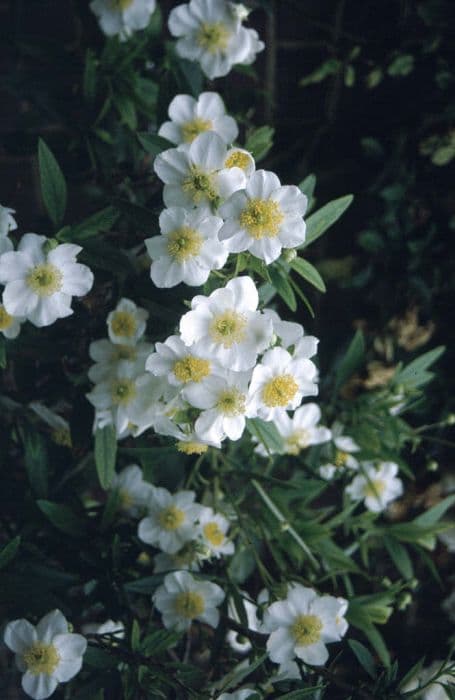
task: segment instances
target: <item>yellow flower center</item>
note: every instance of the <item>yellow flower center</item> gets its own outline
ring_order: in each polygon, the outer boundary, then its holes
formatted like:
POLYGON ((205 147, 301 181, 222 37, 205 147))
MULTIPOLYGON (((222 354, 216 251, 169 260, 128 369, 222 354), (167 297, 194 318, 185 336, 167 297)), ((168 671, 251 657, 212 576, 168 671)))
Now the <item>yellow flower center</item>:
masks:
POLYGON ((12 324, 14 320, 12 316, 8 314, 3 305, 0 304, 0 331, 3 331, 8 329, 12 324))
POLYGON ((245 327, 246 329, 247 320, 244 315, 230 310, 214 317, 210 325, 209 332, 211 339, 215 342, 220 344, 229 349, 234 343, 238 343, 244 340, 246 334, 245 327))
POLYGON ((137 356, 137 352, 136 347, 119 344, 115 346, 114 355, 114 360, 127 360, 131 361, 136 360, 137 356))
POLYGON ((228 157, 225 162, 225 167, 228 168, 238 167, 242 169, 242 170, 246 170, 250 164, 251 160, 247 154, 241 151, 233 151, 228 157))
POLYGON ((135 398, 137 391, 134 381, 130 379, 118 379, 113 381, 112 385, 111 394, 114 405, 126 405, 135 398))
POLYGON ((187 619, 193 619, 199 616, 204 612, 205 606, 204 599, 200 594, 193 591, 186 592, 182 592, 177 595, 175 599, 175 610, 178 615, 187 619))
POLYGON ((245 396, 238 388, 231 388, 220 393, 217 403, 217 407, 220 412, 225 415, 231 417, 245 414, 245 396))
POLYGON ((158 518, 159 522, 163 529, 170 531, 175 530, 181 526, 185 520, 185 513, 180 509, 173 505, 171 505, 161 511, 158 518))
POLYGON ((119 489, 119 505, 122 510, 129 510, 134 504, 134 500, 130 493, 125 489, 119 489))
POLYGON ((28 285, 38 296, 43 297, 50 296, 60 290, 62 286, 63 276, 61 272, 53 265, 48 263, 38 265, 31 270, 26 277, 26 281, 28 285))
POLYGON ((208 444, 199 443, 195 441, 183 442, 185 441, 179 441, 176 445, 178 451, 189 455, 196 454, 200 455, 205 453, 208 449, 208 444))
POLYGON ((212 121, 199 118, 196 118, 192 120, 185 123, 181 128, 183 139, 185 142, 190 143, 200 134, 207 131, 211 130, 213 126, 212 121))
POLYGON ((262 398, 265 405, 269 407, 286 407, 293 399, 298 390, 298 385, 293 376, 289 374, 283 374, 275 377, 266 384, 262 391, 262 398))
POLYGON ((212 201, 217 200, 218 196, 213 186, 210 175, 201 171, 197 167, 192 166, 188 177, 182 182, 182 190, 188 194, 196 205, 201 203, 205 199, 212 201))
POLYGON ((215 53, 217 51, 222 51, 226 49, 230 36, 228 29, 220 22, 211 23, 205 22, 201 24, 196 39, 197 44, 202 48, 211 53, 215 53))
POLYGON ((130 7, 134 1, 135 0, 112 0, 112 4, 114 9, 121 11, 123 11, 130 7))
POLYGON ((203 237, 195 230, 186 226, 182 226, 169 234, 167 247, 169 255, 178 262, 181 263, 190 258, 199 255, 203 242, 203 237))
POLYGON ((286 439, 285 444, 286 453, 292 455, 298 455, 302 449, 308 447, 310 439, 309 431, 302 429, 294 432, 286 439))
POLYGON ((137 329, 137 322, 135 318, 131 313, 124 311, 115 311, 111 321, 111 328, 113 333, 118 336, 130 338, 133 337, 137 329))
POLYGON ((72 443, 70 430, 66 428, 62 427, 63 428, 57 428, 52 431, 52 438, 54 442, 58 445, 68 447, 72 447, 72 443))
POLYGON ((211 363, 207 360, 189 355, 177 361, 176 361, 173 367, 173 372, 176 378, 183 383, 194 382, 199 382, 210 374, 211 368, 211 363))
POLYGON ((290 629, 291 633, 295 640, 297 646, 308 646, 317 643, 321 636, 321 631, 323 626, 321 621, 316 615, 304 615, 302 614, 297 617, 290 629))
POLYGON ((241 214, 239 218, 240 225, 246 230, 251 237, 257 240, 264 238, 273 238, 277 236, 284 217, 278 203, 272 200, 251 199, 241 214))
POLYGON ((337 449, 334 460, 334 465, 339 468, 344 467, 346 464, 349 457, 348 453, 337 449))
POLYGON ((383 493, 386 487, 385 482, 380 479, 373 479, 366 484, 364 488, 364 496, 366 497, 379 498, 383 493))
POLYGON ((58 652, 52 644, 46 644, 37 640, 26 651, 23 656, 23 659, 28 671, 35 675, 43 673, 43 674, 50 675, 55 671, 60 659, 58 652))
POLYGON ((225 537, 219 526, 216 522, 208 522, 203 528, 203 532, 204 536, 210 544, 216 547, 221 546, 224 541, 225 537))

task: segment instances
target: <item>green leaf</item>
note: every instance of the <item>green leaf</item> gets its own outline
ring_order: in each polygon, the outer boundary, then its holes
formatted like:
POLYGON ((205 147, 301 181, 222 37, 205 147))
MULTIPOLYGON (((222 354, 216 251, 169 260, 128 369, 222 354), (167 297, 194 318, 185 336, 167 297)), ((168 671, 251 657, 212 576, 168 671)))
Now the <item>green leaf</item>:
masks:
POLYGON ((101 428, 97 428, 95 435, 95 447, 94 451, 96 468, 100 484, 103 489, 107 490, 111 484, 115 473, 115 469, 117 449, 117 445, 116 432, 114 426, 110 425, 101 428))
POLYGON ((260 127, 250 131, 247 137, 245 145, 245 149, 251 152, 256 161, 258 162, 264 158, 269 152, 273 146, 273 139, 275 131, 272 127, 266 126, 260 127))
POLYGON ((425 353, 414 360, 395 375, 394 382, 399 385, 403 385, 408 389, 414 389, 424 385, 433 378, 433 374, 427 372, 427 369, 436 362, 445 350, 445 346, 439 346, 425 353))
POLYGON ((164 576, 164 574, 157 574, 152 576, 141 578, 124 584, 124 588, 127 592, 132 593, 146 594, 153 593, 158 586, 162 584, 164 576))
POLYGON ((177 147, 173 143, 162 137, 154 134, 144 133, 138 133, 137 137, 142 146, 147 153, 153 156, 155 156, 165 150, 177 147))
POLYGON ((93 100, 96 94, 96 72, 98 63, 94 53, 90 48, 86 51, 83 81, 83 94, 87 100, 93 100))
POLYGON ((114 200, 114 206, 124 215, 140 230, 147 233, 151 232, 158 231, 158 219, 155 213, 145 207, 123 200, 114 200))
POLYGON ((303 87, 321 82, 330 76, 338 73, 341 69, 343 64, 339 59, 333 58, 329 58, 308 75, 303 77, 299 82, 299 86, 303 87))
POLYGON ((326 289, 325 284, 318 270, 310 263, 302 258, 298 257, 291 261, 290 266, 294 270, 302 277, 320 291, 325 293, 326 289))
POLYGON ((306 247, 322 235, 338 220, 351 204, 353 200, 353 195, 349 194, 332 201, 316 211, 306 221, 307 228, 306 231, 306 239, 301 248, 306 247))
POLYGON ((301 191, 305 194, 308 200, 308 204, 306 212, 307 216, 314 207, 315 203, 314 191, 316 186, 316 176, 313 174, 309 174, 304 180, 300 182, 298 186, 301 191))
POLYGON ((174 646, 178 642, 182 635, 174 630, 168 630, 158 629, 147 635, 143 640, 140 646, 140 651, 146 656, 154 656, 174 646))
POLYGON ((0 569, 5 568, 14 558, 19 548, 21 541, 21 536, 17 536, 9 542, 0 550, 0 569))
POLYGON ((115 668, 118 664, 118 660, 115 656, 110 654, 105 650, 103 648, 89 644, 84 655, 84 663, 91 667, 99 669, 108 668, 115 668))
POLYGON ((373 657, 365 646, 359 642, 349 638, 348 643, 352 651, 361 665, 371 678, 376 679, 375 663, 373 657))
POLYGON ((367 613, 358 606, 350 603, 347 614, 348 621, 355 627, 361 630, 377 653, 383 663, 386 667, 390 666, 390 656, 381 634, 380 634, 375 626, 370 621, 367 613))
POLYGON ((442 501, 414 519, 413 523, 422 527, 427 527, 436 524, 440 519, 452 506, 455 502, 455 494, 446 497, 442 501))
POLYGON ((137 129, 137 117, 136 108, 134 103, 129 96, 122 94, 117 94, 113 96, 114 104, 118 112, 122 122, 133 131, 137 129))
POLYGON ((109 232, 119 217, 119 212, 112 206, 108 206, 92 215, 75 226, 71 227, 71 234, 68 234, 68 238, 64 238, 57 236, 60 240, 69 240, 79 242, 95 236, 102 232, 109 232))
POLYGON ((383 539, 383 543, 396 567, 403 577, 408 580, 414 577, 414 572, 411 559, 405 547, 398 542, 395 538, 385 536, 383 539))
POLYGON ((239 685, 241 683, 258 668, 261 666, 268 657, 267 652, 259 657, 254 661, 250 662, 248 666, 243 667, 239 670, 234 669, 234 671, 226 675, 226 680, 227 682, 223 685, 222 690, 224 692, 239 685))
POLYGON ((364 360, 365 352, 365 340, 362 332, 359 328, 355 334, 344 356, 338 366, 336 374, 335 386, 335 390, 344 385, 344 384, 355 371, 360 367, 364 360))
POLYGON ((254 436, 266 449, 270 453, 282 453, 284 450, 284 444, 282 438, 273 422, 266 422, 258 418, 246 419, 246 425, 250 435, 254 436))
POLYGON ((296 311, 297 305, 296 298, 293 290, 288 280, 280 268, 275 265, 271 265, 268 269, 271 281, 276 291, 286 304, 292 311, 296 311))
POLYGON ((59 504, 45 500, 38 500, 37 504, 42 512, 57 529, 69 535, 77 537, 83 537, 85 533, 85 523, 82 519, 75 515, 71 509, 67 505, 59 504))
POLYGON ((140 626, 137 620, 135 618, 132 623, 131 634, 131 648, 133 652, 137 652, 140 647, 140 637, 141 633, 140 626))
POLYGON ((24 446, 24 460, 27 473, 30 484, 36 496, 40 498, 45 498, 48 493, 48 458, 45 441, 42 435, 37 431, 30 427, 24 427, 19 430, 24 446))
POLYGON ((58 163, 53 154, 44 141, 40 138, 38 146, 38 153, 41 188, 43 201, 50 218, 56 227, 60 225, 65 215, 67 200, 67 188, 65 179, 58 163))

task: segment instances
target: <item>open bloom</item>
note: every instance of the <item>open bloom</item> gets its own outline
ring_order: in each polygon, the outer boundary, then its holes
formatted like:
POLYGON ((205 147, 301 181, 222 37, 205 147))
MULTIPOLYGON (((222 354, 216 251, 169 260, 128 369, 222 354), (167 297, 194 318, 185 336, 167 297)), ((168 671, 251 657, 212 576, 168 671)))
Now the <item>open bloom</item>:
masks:
POLYGON ((274 420, 286 411, 295 409, 301 402, 303 396, 310 396, 318 394, 317 377, 317 371, 313 362, 306 358, 293 358, 287 350, 276 346, 264 353, 261 363, 254 368, 249 390, 248 416, 256 414, 264 420, 269 421, 274 420))
POLYGON ((164 579, 163 585, 158 588, 153 597, 153 602, 162 614, 163 623, 166 628, 174 628, 178 630, 188 630, 193 620, 198 620, 207 624, 214 628, 218 627, 219 617, 218 607, 224 599, 225 595, 220 586, 207 581, 196 580, 188 571, 180 571, 168 574, 164 579))
POLYGON ((116 374, 118 367, 125 363, 132 367, 133 374, 138 375, 144 372, 146 359, 152 349, 152 345, 143 342, 139 342, 134 345, 126 345, 114 343, 107 339, 101 339, 92 342, 89 347, 89 354, 95 364, 91 366, 88 372, 88 376, 92 382, 97 383, 110 377, 116 374))
POLYGON ((138 529, 138 537, 145 543, 159 547, 164 553, 175 554, 188 541, 196 538, 197 534, 196 523, 201 506, 194 502, 195 495, 194 491, 180 491, 173 495, 164 488, 154 488, 148 500, 148 516, 140 521, 138 529))
POLYGON ((199 384, 213 373, 214 366, 219 367, 214 362, 204 356, 203 343, 193 345, 190 349, 179 336, 174 335, 167 338, 164 343, 156 343, 155 352, 149 355, 146 362, 146 369, 156 376, 166 377, 167 381, 174 386, 185 386, 193 383, 199 384))
POLYGON ((272 335, 272 322, 257 310, 259 299, 257 290, 252 279, 246 276, 233 279, 223 288, 215 290, 209 297, 197 296, 192 299, 192 310, 183 315, 180 324, 181 339, 189 346, 202 341, 205 346, 207 357, 214 358, 221 366, 234 371, 243 371, 251 369, 256 363, 257 355, 269 345, 272 335))
POLYGON ((346 488, 346 492, 352 500, 363 500, 367 509, 373 512, 379 512, 384 510, 390 502, 402 495, 403 491, 403 485, 401 480, 395 476, 399 469, 397 464, 392 462, 380 462, 377 467, 373 463, 365 462, 361 464, 362 472, 355 477, 350 485, 346 488))
POLYGON ((23 236, 16 252, 6 252, 0 258, 0 283, 6 284, 3 296, 3 303, 8 315, 19 317, 24 317, 39 327, 50 325, 58 319, 72 314, 71 301, 73 295, 83 296, 89 292, 93 284, 93 275, 88 267, 76 262, 76 256, 83 248, 72 244, 61 244, 47 251, 46 238, 29 232, 23 236))
POLYGON ((212 269, 221 269, 227 260, 228 252, 224 245, 217 239, 217 234, 223 224, 222 219, 212 215, 204 209, 191 211, 181 207, 172 207, 163 211, 160 216, 161 235, 146 239, 145 243, 149 255, 153 260, 150 271, 151 278, 157 287, 168 288, 183 282, 191 286, 199 286, 206 282, 212 269))
POLYGON ((279 664, 287 664, 295 657, 310 665, 323 665, 328 659, 327 643, 339 641, 347 629, 342 623, 343 614, 346 609, 345 602, 331 596, 320 596, 313 590, 298 584, 293 584, 290 588, 286 599, 276 602, 269 606, 265 612, 262 631, 270 634, 267 644, 267 650, 272 661, 279 664))
POLYGON ((35 627, 25 619, 19 619, 8 623, 4 632, 4 642, 16 655, 15 660, 20 671, 24 674, 22 678, 22 687, 25 693, 36 700, 43 700, 51 695, 60 683, 68 681, 79 672, 87 645, 85 638, 81 635, 68 632, 69 627, 66 619, 59 610, 54 610, 43 617, 35 627))
MULTIPOLYGON (((292 418, 286 413, 282 412, 277 415, 274 421, 275 426, 283 440, 284 448, 284 454, 297 455, 304 449, 308 448, 309 446, 324 443, 331 439, 331 431, 324 426, 320 426, 321 412, 319 407, 314 403, 309 403, 299 407, 295 412, 292 418)), ((262 444, 255 448, 255 452, 267 457, 271 450, 267 451, 262 444)))
POLYGON ((306 225, 303 218, 307 205, 307 198, 297 186, 281 186, 280 180, 273 172, 258 170, 249 179, 244 189, 234 193, 220 208, 220 214, 226 220, 219 234, 220 240, 224 241, 229 251, 237 253, 248 249, 254 256, 263 259, 268 265, 278 258, 283 247, 293 248, 303 243, 305 239, 306 225))
POLYGON ((108 332, 111 342, 115 344, 128 345, 135 345, 144 333, 146 326, 146 321, 149 314, 145 309, 139 307, 132 301, 126 298, 122 298, 119 302, 114 310, 108 314, 107 319, 108 332))
POLYGON ((346 435, 342 434, 343 426, 337 420, 332 427, 332 432, 333 442, 335 446, 335 453, 332 461, 323 465, 318 469, 321 477, 327 480, 331 479, 337 474, 346 470, 357 470, 359 465, 358 461, 354 456, 355 453, 360 451, 360 448, 352 438, 346 435))
POLYGON ((148 501, 153 492, 153 486, 144 480, 142 470, 138 465, 129 465, 114 477, 111 488, 118 491, 121 510, 134 517, 139 515, 145 511, 148 501))
POLYGON ((244 149, 237 147, 232 147, 227 151, 224 166, 227 168, 240 167, 243 171, 248 179, 254 172, 256 167, 255 161, 251 153, 244 149))
POLYGON ((200 133, 190 145, 165 150, 156 157, 154 163, 154 169, 159 178, 165 183, 163 191, 163 198, 167 207, 177 206, 187 208, 198 206, 208 207, 216 210, 220 203, 225 200, 234 192, 245 187, 246 177, 244 171, 238 167, 225 167, 227 149, 226 145, 219 135, 213 132, 200 133))
POLYGON ((242 26, 241 22, 245 15, 236 11, 236 5, 226 0, 192 0, 187 4, 179 5, 171 11, 168 24, 171 34, 177 37, 176 50, 180 57, 199 62, 204 73, 211 79, 224 76, 229 72, 234 64, 249 64, 253 62, 257 53, 263 49, 264 45, 259 39, 256 31, 252 29, 247 29, 242 26))
POLYGON ((146 28, 155 9, 156 5, 156 0, 93 0, 90 4, 90 8, 97 17, 101 30, 108 36, 118 35, 121 41, 124 41, 130 37, 133 32, 146 28))
POLYGON ((182 94, 174 97, 169 106, 168 113, 171 121, 164 122, 158 131, 159 135, 178 145, 185 143, 190 143, 201 133, 208 131, 216 132, 226 144, 230 144, 238 137, 238 128, 234 119, 226 113, 225 106, 219 94, 214 92, 202 92, 197 99, 189 95, 182 94))
POLYGON ((222 515, 214 512, 212 508, 207 507, 203 507, 198 517, 199 531, 199 537, 202 543, 208 552, 208 556, 214 556, 218 558, 222 555, 232 555, 234 552, 234 544, 226 535, 230 525, 229 521, 222 515))

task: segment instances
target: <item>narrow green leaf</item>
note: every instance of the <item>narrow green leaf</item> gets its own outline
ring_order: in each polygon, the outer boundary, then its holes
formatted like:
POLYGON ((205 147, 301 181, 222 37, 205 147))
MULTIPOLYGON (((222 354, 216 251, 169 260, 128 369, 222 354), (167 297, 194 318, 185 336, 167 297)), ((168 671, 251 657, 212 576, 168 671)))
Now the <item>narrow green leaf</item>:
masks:
POLYGON ((0 550, 0 569, 5 568, 14 558, 19 548, 21 540, 21 536, 17 536, 9 542, 0 550))
POLYGON ((157 155, 163 151, 171 148, 175 148, 175 144, 162 137, 155 134, 143 133, 138 133, 137 137, 142 146, 147 153, 153 156, 157 155))
POLYGON ((45 498, 48 493, 48 458, 45 440, 43 436, 37 431, 30 427, 25 427, 20 429, 20 433, 24 447, 24 460, 30 484, 36 496, 40 498, 45 498))
POLYGON ((124 587, 127 592, 132 593, 146 594, 153 593, 158 586, 162 584, 164 576, 164 574, 157 574, 157 575, 141 578, 124 584, 124 587))
POLYGON ((288 280, 277 266, 271 265, 268 269, 271 281, 278 294, 292 311, 296 311, 297 305, 296 298, 293 290, 288 280))
POLYGON ((284 444, 282 438, 273 422, 266 422, 258 418, 251 419, 247 419, 246 424, 248 430, 251 435, 257 439, 259 443, 263 445, 269 453, 282 453, 284 450, 284 444))
POLYGON ((97 235, 101 232, 109 232, 119 217, 119 211, 112 206, 108 206, 92 215, 71 228, 71 236, 68 240, 79 242, 97 235))
POLYGON ((314 192, 316 184, 316 176, 313 174, 309 174, 304 180, 300 182, 298 186, 301 191, 306 195, 309 201, 312 199, 314 192))
POLYGON ((321 236, 338 220, 351 204, 353 200, 353 195, 349 194, 330 202, 312 214, 306 221, 307 226, 306 235, 306 239, 301 248, 304 248, 321 236))
POLYGON ((118 112, 122 122, 133 131, 137 128, 137 116, 135 104, 129 96, 122 94, 117 94, 113 96, 114 104, 118 112))
POLYGON ((375 663, 373 657, 365 646, 359 642, 349 638, 348 643, 352 651, 361 665, 371 678, 376 679, 375 663))
POLYGON ((344 385, 347 380, 361 365, 363 363, 365 354, 365 340, 362 332, 359 328, 355 334, 346 352, 338 366, 336 374, 335 386, 335 390, 344 385))
POLYGON ((135 618, 132 623, 131 634, 131 648, 133 652, 137 652, 140 647, 140 636, 141 632, 140 627, 138 622, 135 618))
POLYGON ((82 519, 75 515, 71 509, 67 505, 59 504, 45 500, 38 500, 36 503, 42 512, 55 527, 66 534, 77 537, 82 537, 85 533, 85 523, 82 519))
POLYGON ((38 153, 41 188, 43 201, 50 218, 56 227, 60 225, 65 215, 67 200, 67 189, 66 182, 60 167, 52 152, 41 138, 38 145, 38 153))
POLYGON ((239 670, 227 674, 226 678, 227 680, 226 684, 223 685, 222 691, 224 692, 239 685, 241 683, 258 668, 261 666, 268 657, 267 652, 259 657, 254 661, 250 662, 247 667, 243 667, 239 670))
POLYGON ((169 648, 173 647, 178 642, 182 635, 174 630, 167 630, 159 629, 153 631, 145 637, 140 646, 140 651, 147 656, 155 656, 169 648))
POLYGON ((325 293, 326 289, 325 284, 319 272, 311 263, 304 259, 298 257, 290 262, 291 268, 297 272, 302 277, 320 291, 325 293))
POLYGON ((6 345, 6 341, 3 335, 0 338, 0 368, 3 369, 6 367, 7 363, 6 345))
POLYGON ((117 445, 116 432, 114 426, 110 425, 97 429, 95 435, 95 464, 100 484, 103 489, 108 489, 112 482, 115 472, 117 445))
POLYGON ((408 580, 415 576, 411 559, 405 547, 394 538, 385 536, 383 540, 384 545, 396 567, 403 577, 408 580))
POLYGON ((423 385, 432 379, 433 375, 426 370, 436 362, 445 350, 445 346, 439 346, 425 353, 414 360, 400 371, 393 379, 396 384, 404 385, 409 389, 416 388, 423 385))
POLYGON ((446 497, 442 501, 414 519, 413 523, 422 527, 427 527, 436 524, 440 519, 452 506, 455 502, 455 494, 446 497))
POLYGON ((250 131, 245 142, 245 149, 251 152, 256 161, 258 162, 266 156, 273 146, 274 128, 267 126, 263 126, 250 131))

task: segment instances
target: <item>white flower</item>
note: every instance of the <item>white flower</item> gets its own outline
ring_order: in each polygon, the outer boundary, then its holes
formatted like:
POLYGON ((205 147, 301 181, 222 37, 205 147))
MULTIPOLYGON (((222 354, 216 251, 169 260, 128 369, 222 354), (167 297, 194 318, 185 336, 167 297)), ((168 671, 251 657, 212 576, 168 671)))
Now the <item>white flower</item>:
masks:
POLYGON ((13 316, 26 318, 38 327, 50 325, 56 320, 72 314, 71 299, 73 295, 83 296, 89 292, 93 284, 93 275, 88 267, 76 262, 76 256, 83 249, 79 246, 71 244, 58 245, 47 252, 45 245, 47 241, 46 237, 30 233, 23 236, 16 252, 6 252, 0 258, 0 282, 6 285, 3 295, 3 303, 7 312, 13 316))
POLYGON ((179 56, 199 62, 204 73, 211 79, 226 75, 234 64, 249 64, 253 62, 257 53, 263 49, 264 45, 258 38, 256 31, 242 27, 241 21, 244 17, 244 13, 238 12, 235 6, 225 0, 190 0, 189 4, 182 4, 172 10, 170 14, 168 24, 171 34, 179 38, 176 44, 176 50, 179 56))
MULTIPOLYGON (((443 683, 450 686, 455 684, 454 675, 449 672, 438 677, 437 682, 432 683, 428 686, 417 696, 419 700, 449 700, 449 696, 444 688, 439 683, 443 683)), ((418 688, 419 686, 426 685, 432 677, 436 675, 445 663, 439 660, 434 662, 429 666, 421 669, 414 678, 410 680, 402 690, 407 693, 418 688)))
POLYGON ((166 288, 172 287, 182 282, 191 286, 200 286, 206 282, 212 269, 221 269, 227 260, 228 252, 222 243, 217 239, 217 234, 223 224, 223 220, 211 214, 203 209, 191 211, 180 207, 172 207, 163 211, 159 218, 162 235, 151 238, 145 240, 148 253, 153 260, 150 271, 151 278, 157 287, 166 288))
POLYGON ((164 343, 156 343, 155 352, 149 355, 146 362, 146 369, 156 376, 165 376, 168 382, 174 386, 181 386, 193 383, 198 384, 212 374, 215 362, 204 358, 203 343, 193 345, 190 350, 178 335, 174 335, 167 338, 164 343))
POLYGON ((203 544, 207 549, 210 556, 214 556, 218 558, 222 555, 232 555, 234 552, 234 544, 226 535, 230 525, 229 521, 222 515, 214 512, 212 508, 204 507, 201 511, 198 518, 199 530, 199 537, 203 544))
POLYGON ((229 168, 237 167, 243 170, 248 179, 255 171, 256 166, 254 158, 250 152, 244 149, 237 147, 233 147, 227 151, 224 163, 224 167, 229 168))
POLYGON ((182 317, 180 324, 181 339, 189 346, 202 341, 206 348, 207 356, 216 360, 221 366, 236 371, 244 371, 250 369, 255 365, 258 353, 268 347, 272 336, 272 322, 256 310, 259 302, 257 290, 252 279, 248 277, 239 277, 232 280, 223 288, 215 290, 209 297, 197 296, 192 299, 192 309, 182 317))
MULTIPOLYGON (((247 619, 247 623, 248 629, 257 632, 260 630, 261 625, 258 618, 258 605, 247 599, 247 594, 240 590, 243 600, 242 600, 247 619)), ((238 653, 243 654, 251 650, 252 646, 248 638, 235 631, 231 630, 227 634, 226 639, 232 649, 238 653)), ((231 598, 228 603, 228 615, 234 620, 239 623, 241 622, 233 599, 231 598)))
POLYGON ((303 218, 307 205, 307 198, 297 186, 281 186, 280 180, 273 172, 258 170, 249 178, 244 190, 236 192, 220 207, 220 215, 226 220, 219 234, 220 240, 224 241, 229 251, 237 253, 248 249, 254 256, 263 259, 268 265, 280 256, 282 248, 293 248, 303 243, 305 239, 306 225, 303 218))
POLYGON ((309 396, 318 394, 318 387, 315 381, 317 374, 316 368, 312 361, 306 358, 293 358, 287 350, 276 346, 264 353, 261 363, 254 368, 250 385, 248 410, 252 415, 256 413, 263 420, 272 421, 287 410, 294 410, 301 402, 303 396, 309 396))
MULTIPOLYGON (((292 322, 284 321, 281 319, 277 312, 271 309, 264 309, 264 315, 271 319, 273 327, 273 333, 281 342, 281 346, 287 349, 291 346, 296 346, 302 338, 304 334, 304 329, 300 324, 292 322)), ((309 358, 315 354, 316 354, 316 347, 311 354, 301 355, 309 358)), ((306 336, 307 339, 310 336, 306 336)))
POLYGON ((142 470, 138 465, 129 465, 123 469, 120 473, 116 474, 112 482, 111 488, 117 490, 119 494, 120 508, 133 517, 140 515, 146 508, 149 499, 153 491, 153 486, 144 480, 142 470))
POLYGON ((345 600, 342 604, 338 599, 331 596, 318 596, 315 591, 299 584, 295 584, 290 587, 287 598, 272 604, 265 610, 262 632, 271 633, 267 643, 267 650, 272 661, 279 664, 288 664, 295 656, 310 665, 323 665, 328 659, 327 643, 339 641, 345 631, 344 626, 341 622, 345 608, 345 600))
POLYGON ((220 441, 227 437, 233 440, 239 440, 245 429, 246 419, 248 388, 248 383, 250 376, 250 372, 232 372, 226 371, 222 376, 212 375, 199 384, 192 384, 183 389, 183 396, 190 404, 203 411, 195 422, 195 431, 203 440, 220 441))
POLYGON ((234 119, 226 113, 225 106, 219 94, 214 92, 202 92, 197 99, 189 95, 177 95, 170 103, 168 113, 171 121, 165 122, 160 128, 157 134, 176 144, 191 143, 200 133, 211 131, 216 132, 227 145, 233 143, 238 135, 238 128, 234 119))
MULTIPOLYGON (((56 412, 56 410, 51 410, 39 401, 34 401, 29 403, 29 408, 45 422, 52 430, 51 435, 53 440, 56 444, 68 447, 72 446, 71 432, 69 422, 56 412)), ((57 407, 61 410, 66 410, 70 407, 64 403, 57 407)))
POLYGON ((123 622, 109 619, 103 623, 88 623, 82 626, 82 630, 84 634, 110 635, 116 639, 123 639, 125 635, 125 627, 123 622))
POLYGON ((138 527, 138 536, 143 542, 158 547, 165 553, 176 554, 186 542, 196 538, 197 534, 196 522, 201 506, 194 502, 195 495, 194 491, 180 491, 173 495, 164 488, 154 488, 148 500, 148 516, 141 520, 138 527))
POLYGON ((17 223, 12 215, 16 212, 13 209, 0 205, 0 238, 8 236, 9 232, 13 230, 17 229, 17 223))
POLYGON ((19 335, 20 331, 21 324, 24 319, 20 317, 14 317, 9 314, 2 303, 0 303, 0 332, 8 339, 14 339, 19 335))
POLYGON ((189 208, 196 206, 209 207, 215 209, 234 192, 241 189, 245 186, 246 178, 244 171, 239 167, 226 168, 225 164, 227 149, 226 145, 217 133, 207 132, 197 136, 189 146, 183 146, 166 150, 159 154, 154 160, 154 169, 159 178, 165 183, 163 191, 163 198, 167 207, 178 206, 189 208))
POLYGON ((82 665, 82 658, 88 644, 82 635, 69 633, 68 621, 59 610, 54 610, 43 617, 39 622, 36 627, 24 619, 15 620, 7 624, 4 633, 4 642, 16 655, 15 660, 20 671, 24 674, 22 678, 22 687, 25 693, 36 700, 43 700, 51 695, 60 683, 68 681, 78 673, 82 665))
POLYGON ((192 575, 185 571, 179 571, 167 575, 164 579, 163 585, 158 588, 153 597, 153 602, 162 614, 163 623, 166 628, 174 628, 181 631, 188 630, 193 620, 198 620, 216 628, 219 622, 219 612, 216 607, 221 604, 225 597, 223 590, 217 585, 207 581, 201 581, 194 579, 192 575))
POLYGON ((132 301, 123 297, 119 302, 114 310, 108 314, 107 319, 108 333, 111 343, 130 346, 135 345, 144 332, 146 327, 146 321, 149 314, 145 309, 139 307, 132 301))
POLYGON ((362 465, 362 473, 357 475, 349 486, 345 490, 352 500, 356 501, 364 500, 366 508, 371 511, 376 513, 384 510, 390 502, 402 495, 403 491, 403 485, 401 480, 395 477, 399 469, 397 464, 390 462, 380 462, 377 467, 372 463, 364 462, 362 465))
POLYGON ((90 8, 97 17, 101 30, 108 36, 118 35, 121 41, 124 41, 130 37, 133 32, 146 28, 155 9, 156 5, 156 0, 93 0, 90 4, 90 8))
POLYGON ((222 693, 221 695, 217 696, 216 700, 245 700, 255 694, 256 694, 254 690, 249 688, 238 690, 232 693, 222 693))
POLYGON ((327 480, 331 480, 335 475, 346 469, 357 470, 359 465, 358 460, 352 455, 361 449, 352 438, 346 435, 342 434, 343 428, 342 424, 336 421, 332 427, 332 432, 333 442, 336 448, 334 457, 332 462, 326 463, 319 468, 319 473, 321 477, 327 480))
MULTIPOLYGON (((321 412, 319 407, 314 403, 310 403, 301 406, 296 410, 292 418, 286 412, 280 412, 274 420, 274 424, 283 440, 284 446, 284 454, 297 455, 304 449, 308 448, 309 446, 324 443, 331 439, 331 432, 328 428, 318 425, 321 417, 321 412)), ((256 453, 267 457, 272 450, 267 451, 263 445, 258 445, 255 450, 256 453)))
POLYGON ((120 364, 127 363, 133 367, 133 374, 138 375, 144 372, 146 359, 153 347, 147 343, 139 342, 134 345, 129 345, 115 344, 106 339, 101 339, 92 342, 89 347, 89 355, 96 363, 89 368, 88 375, 93 384, 107 379, 116 373, 120 364))

